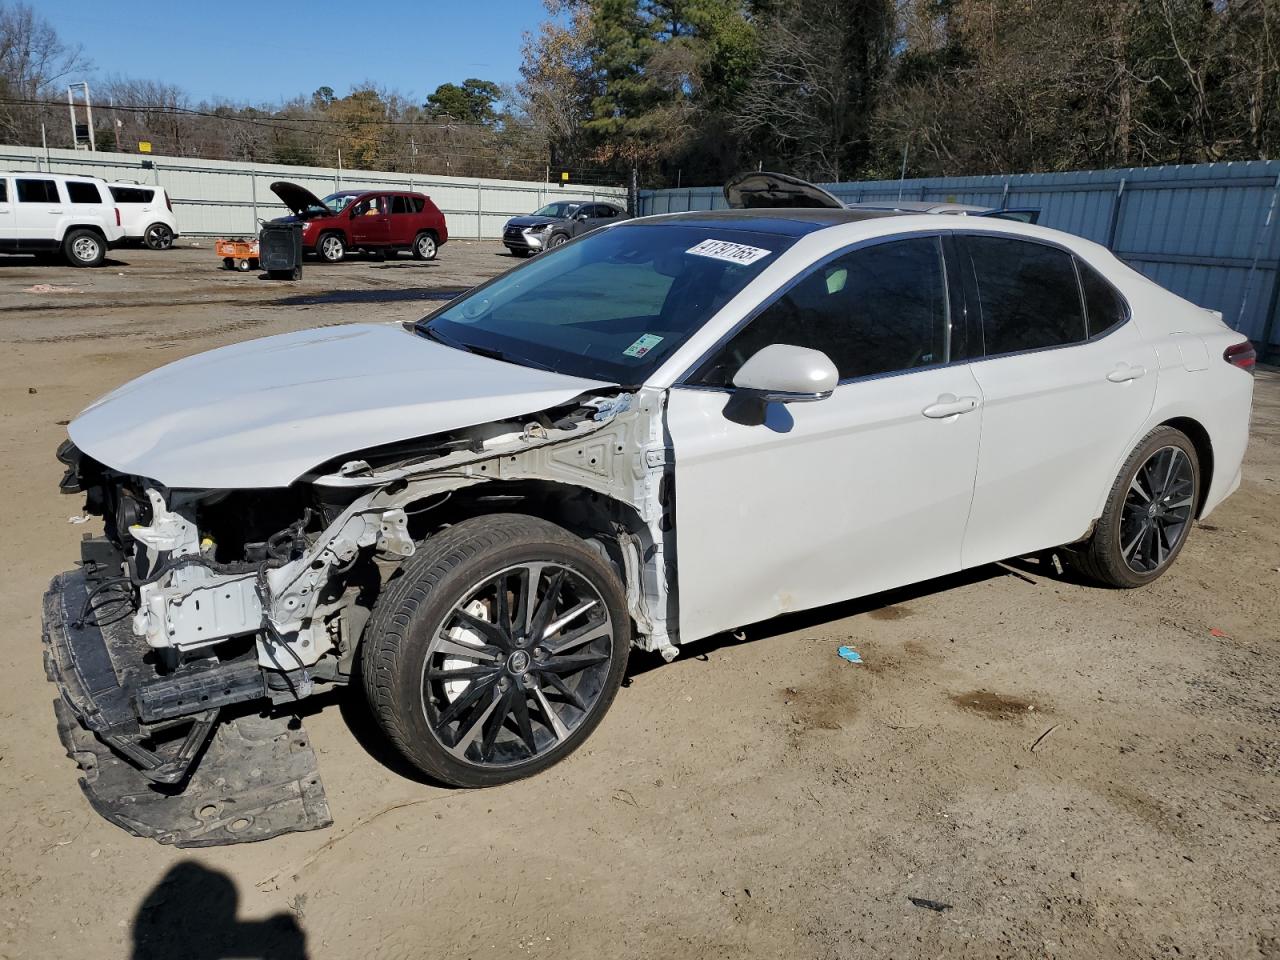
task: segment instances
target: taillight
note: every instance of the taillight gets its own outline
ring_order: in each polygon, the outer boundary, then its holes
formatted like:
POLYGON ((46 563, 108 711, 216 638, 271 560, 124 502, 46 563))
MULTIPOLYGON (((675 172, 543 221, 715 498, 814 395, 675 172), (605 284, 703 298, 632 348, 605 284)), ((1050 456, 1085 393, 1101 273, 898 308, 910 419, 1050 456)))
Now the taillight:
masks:
POLYGON ((172 212, 173 208, 171 200, 169 196, 166 191, 162 191, 164 196, 166 205, 169 211, 172 212))
POLYGON ((1244 341, 1227 347, 1222 358, 1227 362, 1246 371, 1252 372, 1256 364, 1257 354, 1250 340, 1244 341))
POLYGON ((115 209, 115 218, 117 227, 122 225, 121 213, 117 206, 115 209))

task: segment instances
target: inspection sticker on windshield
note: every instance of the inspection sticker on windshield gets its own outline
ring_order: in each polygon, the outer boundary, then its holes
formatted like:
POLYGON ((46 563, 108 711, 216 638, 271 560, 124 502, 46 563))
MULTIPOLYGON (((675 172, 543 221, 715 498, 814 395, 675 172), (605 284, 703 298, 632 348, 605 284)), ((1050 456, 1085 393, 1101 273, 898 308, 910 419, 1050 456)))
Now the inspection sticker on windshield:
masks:
POLYGON ((663 338, 659 336, 651 334, 643 334, 623 352, 625 356, 636 358, 643 357, 655 347, 663 338))
POLYGON ((742 265, 748 265, 771 254, 770 250, 722 240, 707 239, 687 250, 687 253, 721 260, 742 265))

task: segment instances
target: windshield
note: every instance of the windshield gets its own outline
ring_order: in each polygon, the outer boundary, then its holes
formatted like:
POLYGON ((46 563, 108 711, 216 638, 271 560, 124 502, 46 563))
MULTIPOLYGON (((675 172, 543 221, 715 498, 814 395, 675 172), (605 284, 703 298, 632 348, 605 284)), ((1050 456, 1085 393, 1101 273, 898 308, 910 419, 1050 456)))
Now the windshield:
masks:
POLYGON ((566 218, 571 216, 572 214, 582 203, 574 201, 560 201, 548 204, 534 212, 533 216, 541 216, 557 218, 566 218))
MULTIPOLYGON (((355 198, 358 194, 344 193, 335 193, 327 196, 320 202, 328 209, 322 212, 341 213, 355 198)), ((312 206, 308 212, 318 209, 312 206)))
POLYGON ((417 324, 419 332, 454 346, 569 375, 629 385, 641 384, 670 354, 794 242, 792 238, 711 226, 666 223, 625 225, 592 233, 510 272, 452 302, 417 324))

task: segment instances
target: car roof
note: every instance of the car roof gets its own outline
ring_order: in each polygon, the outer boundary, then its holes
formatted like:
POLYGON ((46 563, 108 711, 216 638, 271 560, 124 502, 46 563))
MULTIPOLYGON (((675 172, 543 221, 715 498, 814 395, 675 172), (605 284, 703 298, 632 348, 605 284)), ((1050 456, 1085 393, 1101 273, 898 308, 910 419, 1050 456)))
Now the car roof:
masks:
POLYGON ((656 215, 628 223, 652 224, 677 223, 688 225, 727 228, 797 237, 836 225, 905 215, 898 211, 880 209, 788 208, 759 208, 685 212, 656 215))
POLYGON ((873 210, 888 210, 906 212, 943 213, 950 212, 984 212, 994 209, 977 205, 950 202, 932 201, 903 201, 881 200, 879 201, 861 201, 848 204, 850 209, 873 210))
POLYGON ((0 172, 0 176, 39 176, 44 178, 67 179, 81 181, 93 181, 107 183, 103 178, 88 174, 60 173, 38 170, 9 170, 0 172))

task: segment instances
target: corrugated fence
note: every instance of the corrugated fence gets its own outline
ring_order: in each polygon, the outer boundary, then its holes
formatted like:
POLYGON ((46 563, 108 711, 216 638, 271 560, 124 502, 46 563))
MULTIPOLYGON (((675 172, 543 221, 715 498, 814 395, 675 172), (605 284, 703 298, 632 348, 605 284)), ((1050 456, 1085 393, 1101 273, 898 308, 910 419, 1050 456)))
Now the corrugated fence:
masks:
POLYGON ((116 153, 58 150, 0 145, 0 169, 47 171, 98 176, 108 180, 134 181, 167 189, 183 236, 215 236, 256 234, 258 218, 269 219, 289 212, 269 189, 272 181, 287 180, 303 185, 321 197, 338 190, 351 188, 406 189, 427 193, 445 214, 451 237, 498 239, 505 221, 511 216, 528 213, 556 198, 607 198, 625 201, 625 189, 573 184, 565 186, 538 182, 429 176, 372 171, 244 163, 116 153))
MULTIPOLYGON (((1227 322, 1275 352, 1280 349, 1280 304, 1280 161, 1152 167, 1066 173, 852 182, 822 185, 847 202, 903 199, 970 203, 998 207, 1029 207, 1041 210, 1040 224, 1078 234, 1105 245, 1140 272, 1191 301, 1222 312, 1227 322)), ((640 213, 647 214, 727 207, 720 187, 640 192, 640 213)))

